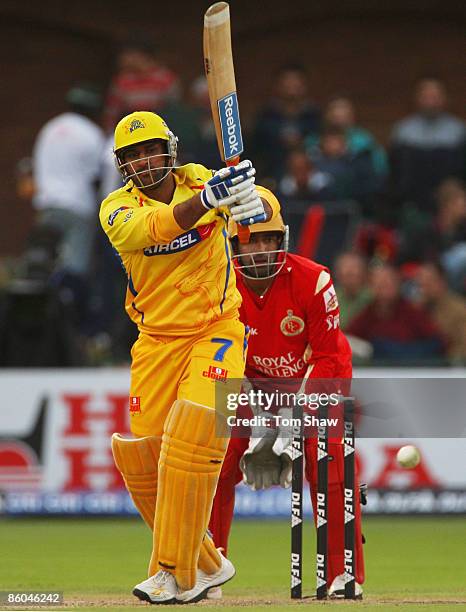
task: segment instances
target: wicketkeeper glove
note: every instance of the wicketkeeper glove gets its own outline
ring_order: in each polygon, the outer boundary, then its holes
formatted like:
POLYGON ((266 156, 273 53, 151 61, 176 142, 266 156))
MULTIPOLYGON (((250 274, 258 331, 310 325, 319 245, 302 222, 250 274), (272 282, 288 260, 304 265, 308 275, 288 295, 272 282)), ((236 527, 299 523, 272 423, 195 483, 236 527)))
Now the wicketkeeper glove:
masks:
POLYGON ((282 468, 282 463, 280 458, 272 452, 273 439, 265 438, 252 438, 248 448, 240 459, 240 468, 243 473, 243 482, 249 486, 254 491, 271 488, 271 486, 280 484, 280 475, 282 468))
MULTIPOLYGON (((279 457, 273 453, 272 448, 277 435, 277 429, 270 427, 252 427, 250 442, 248 447, 241 458, 239 466, 243 474, 243 482, 249 486, 253 491, 270 488, 273 485, 278 485, 279 483, 281 468, 281 461, 279 457)), ((266 418, 270 416, 266 413, 259 413, 259 416, 266 418)))
POLYGON ((292 477, 292 440, 291 425, 281 425, 281 419, 286 419, 289 423, 292 416, 292 410, 285 408, 279 410, 278 414, 280 417, 278 428, 277 436, 272 448, 273 453, 280 459, 281 465, 279 480, 280 487, 287 488, 291 487, 292 477))
POLYGON ((245 160, 236 165, 224 168, 216 172, 212 178, 204 184, 204 188, 200 195, 203 206, 208 210, 214 209, 223 206, 230 206, 238 203, 255 192, 254 184, 256 171, 249 160, 245 160))

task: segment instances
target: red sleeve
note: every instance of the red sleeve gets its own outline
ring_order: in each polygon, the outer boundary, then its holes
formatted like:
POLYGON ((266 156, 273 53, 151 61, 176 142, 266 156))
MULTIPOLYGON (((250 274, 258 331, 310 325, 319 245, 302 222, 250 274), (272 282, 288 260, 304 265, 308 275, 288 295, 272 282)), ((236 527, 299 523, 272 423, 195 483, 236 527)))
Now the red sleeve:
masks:
POLYGON ((335 376, 339 363, 339 307, 333 283, 328 272, 322 270, 313 296, 309 301, 307 312, 307 323, 308 341, 310 350, 306 360, 311 367, 310 378, 331 378, 335 376), (322 278, 328 279, 323 288, 319 290, 319 283, 322 278))

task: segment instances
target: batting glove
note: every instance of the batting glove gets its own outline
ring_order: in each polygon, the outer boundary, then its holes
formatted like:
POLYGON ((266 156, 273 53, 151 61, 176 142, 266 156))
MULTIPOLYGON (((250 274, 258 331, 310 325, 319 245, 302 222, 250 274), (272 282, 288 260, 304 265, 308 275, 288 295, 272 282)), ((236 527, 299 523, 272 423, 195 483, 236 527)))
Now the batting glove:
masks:
POLYGON ((241 196, 238 202, 230 206, 230 212, 235 222, 245 226, 260 222, 266 221, 266 216, 264 206, 254 185, 253 189, 249 192, 244 191, 241 196))
POLYGON ((214 209, 223 206, 229 206, 234 205, 254 191, 255 169, 249 160, 245 160, 240 163, 217 171, 211 179, 205 183, 204 188, 200 195, 203 206, 208 210, 214 209))

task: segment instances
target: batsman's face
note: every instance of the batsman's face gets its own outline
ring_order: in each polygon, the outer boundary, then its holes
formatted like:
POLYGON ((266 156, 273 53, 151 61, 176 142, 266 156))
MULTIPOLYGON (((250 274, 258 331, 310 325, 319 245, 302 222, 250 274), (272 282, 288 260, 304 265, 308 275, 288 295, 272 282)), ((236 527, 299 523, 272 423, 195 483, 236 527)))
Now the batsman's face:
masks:
POLYGON ((281 234, 276 232, 259 232, 250 234, 250 238, 248 243, 244 243, 238 242, 239 263, 244 267, 249 275, 258 278, 263 278, 270 275, 278 256, 278 252, 282 238, 281 234))
POLYGON ((128 147, 123 154, 123 162, 128 172, 136 185, 143 188, 161 182, 167 173, 167 168, 170 164, 170 159, 166 151, 166 142, 159 140, 154 140, 128 147))

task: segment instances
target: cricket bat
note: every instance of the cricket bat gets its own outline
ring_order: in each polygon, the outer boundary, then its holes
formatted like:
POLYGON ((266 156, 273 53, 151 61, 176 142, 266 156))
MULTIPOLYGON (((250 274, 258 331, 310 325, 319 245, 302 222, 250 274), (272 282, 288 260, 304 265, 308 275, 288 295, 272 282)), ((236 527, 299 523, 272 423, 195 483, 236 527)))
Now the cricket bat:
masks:
MULTIPOLYGON (((241 129, 232 52, 231 39, 230 16, 229 6, 227 2, 217 2, 208 8, 204 16, 203 46, 204 50, 204 64, 213 119, 219 152, 222 160, 227 166, 239 163, 240 157, 244 150, 241 129)), ((249 242, 249 227, 238 224, 238 237, 241 242, 249 242)))

